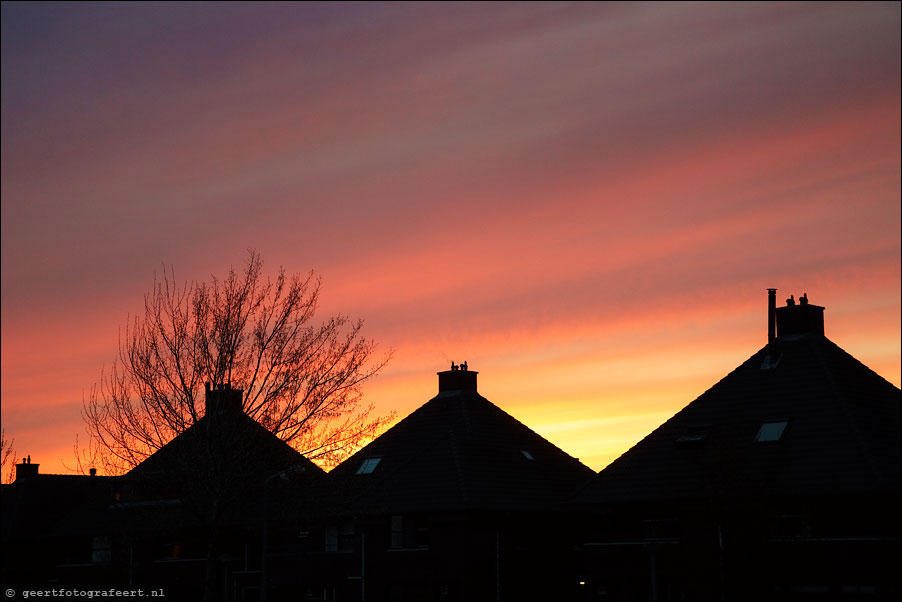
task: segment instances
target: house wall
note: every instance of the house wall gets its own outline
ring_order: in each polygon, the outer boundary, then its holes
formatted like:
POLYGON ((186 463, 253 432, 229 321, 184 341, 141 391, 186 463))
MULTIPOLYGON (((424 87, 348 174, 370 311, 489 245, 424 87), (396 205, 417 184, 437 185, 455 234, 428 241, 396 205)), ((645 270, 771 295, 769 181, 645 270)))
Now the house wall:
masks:
POLYGON ((270 599, 297 600, 301 594, 310 600, 553 600, 570 599, 572 560, 565 546, 561 527, 565 523, 559 516, 545 514, 447 513, 432 514, 384 515, 323 523, 300 531, 305 533, 296 549, 285 554, 282 562, 269 562, 273 569, 270 599))
POLYGON ((899 494, 869 494, 770 499, 766 505, 747 500, 713 503, 709 500, 666 504, 630 505, 608 508, 589 519, 591 523, 579 547, 581 551, 577 567, 586 583, 578 600, 867 600, 898 599, 899 593, 898 560, 902 551, 899 535, 899 494))

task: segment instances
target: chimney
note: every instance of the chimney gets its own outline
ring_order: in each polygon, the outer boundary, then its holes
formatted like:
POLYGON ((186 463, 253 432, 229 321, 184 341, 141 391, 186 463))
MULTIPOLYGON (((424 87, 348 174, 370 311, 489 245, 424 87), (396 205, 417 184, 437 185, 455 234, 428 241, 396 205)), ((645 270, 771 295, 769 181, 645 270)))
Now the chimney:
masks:
POLYGON ((798 304, 795 304, 794 296, 787 300, 787 306, 776 308, 777 336, 781 338, 788 336, 803 336, 807 335, 824 336, 824 307, 809 304, 806 293, 799 300, 798 304))
POLYGON ((205 415, 208 416, 233 414, 237 414, 242 412, 243 391, 238 389, 232 389, 228 383, 218 385, 205 383, 205 415))
POLYGON ((39 464, 31 464, 29 455, 28 459, 16 465, 16 475, 15 482, 24 481, 29 478, 38 476, 39 472, 39 464))
POLYGON ((776 288, 768 288, 768 345, 772 346, 776 336, 776 288))
POLYGON ((457 391, 466 391, 477 392, 477 371, 469 371, 465 361, 462 365, 458 366, 452 362, 452 370, 438 372, 439 382, 439 393, 457 391))

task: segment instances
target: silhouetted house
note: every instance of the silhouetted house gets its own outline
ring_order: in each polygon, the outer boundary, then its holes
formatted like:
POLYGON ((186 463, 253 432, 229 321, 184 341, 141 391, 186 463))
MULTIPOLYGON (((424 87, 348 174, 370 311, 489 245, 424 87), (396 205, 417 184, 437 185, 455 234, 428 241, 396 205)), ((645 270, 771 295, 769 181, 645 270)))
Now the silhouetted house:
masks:
POLYGON ((572 500, 575 507, 592 512, 591 528, 582 539, 584 553, 580 567, 585 599, 647 600, 784 599, 896 599, 899 594, 900 528, 900 390, 824 337, 824 308, 806 303, 775 308, 775 289, 769 289, 768 344, 597 475, 572 500))
POLYGON ((292 598, 355 600, 504 600, 559 599, 568 571, 567 549, 560 547, 572 534, 563 532, 559 503, 594 473, 477 393, 477 373, 462 369, 439 373, 439 394, 330 472, 319 495, 324 506, 317 520, 311 520, 304 531, 306 543, 304 589, 292 598))
POLYGON ((11 508, 11 545, 32 546, 22 560, 36 567, 35 580, 16 580, 23 583, 110 584, 163 588, 168 599, 183 600, 258 599, 260 590, 265 526, 273 481, 282 476, 312 484, 325 473, 242 411, 242 392, 225 386, 206 390, 206 415, 122 477, 97 477, 38 475, 36 464, 32 475, 4 488, 4 570, 8 568, 7 507, 11 508), (40 536, 34 540, 28 531, 33 527, 40 536))
POLYGON ((197 422, 145 460, 126 475, 127 490, 112 508, 132 530, 126 537, 141 540, 143 556, 128 569, 134 573, 137 565, 147 572, 141 575, 146 581, 179 584, 179 595, 201 597, 206 588, 207 599, 243 599, 259 588, 262 565, 261 552, 266 506, 272 503, 271 492, 267 487, 273 477, 290 474, 309 482, 324 474, 322 470, 242 411, 242 392, 224 385, 207 391, 205 414, 197 422))
POLYGON ((85 506, 102 507, 113 499, 115 478, 98 476, 39 474, 39 463, 23 462, 16 465, 16 477, 14 483, 1 485, 2 491, 2 566, 0 578, 5 585, 51 583, 58 580, 57 570, 59 566, 87 564, 102 557, 107 547, 104 541, 93 541, 80 533, 72 533, 72 528, 85 506))

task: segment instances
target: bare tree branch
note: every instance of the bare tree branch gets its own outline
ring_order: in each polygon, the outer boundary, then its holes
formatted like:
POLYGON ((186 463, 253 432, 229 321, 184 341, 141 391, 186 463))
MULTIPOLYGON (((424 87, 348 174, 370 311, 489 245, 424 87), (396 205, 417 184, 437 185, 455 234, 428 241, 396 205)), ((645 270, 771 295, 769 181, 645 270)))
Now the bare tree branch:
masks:
POLYGON ((16 453, 13 447, 14 443, 14 439, 10 438, 8 439, 5 433, 5 429, 0 429, 0 479, 4 483, 10 483, 15 480, 16 462, 17 458, 16 453))
POLYGON ((386 365, 392 352, 376 358, 376 343, 362 335, 363 323, 338 315, 315 325, 321 280, 312 273, 289 276, 281 267, 273 280, 263 278, 263 260, 252 250, 242 271, 231 268, 224 279, 178 285, 172 268, 162 270, 144 300, 144 314, 130 318, 120 336, 119 354, 83 403, 83 414, 90 442, 76 451, 92 463, 77 460, 77 468, 97 465, 108 474, 119 474, 129 470, 203 417, 203 383, 225 384, 244 391, 243 410, 292 447, 326 467, 335 465, 376 435, 394 416, 373 416, 373 406, 361 406, 363 384, 386 365))

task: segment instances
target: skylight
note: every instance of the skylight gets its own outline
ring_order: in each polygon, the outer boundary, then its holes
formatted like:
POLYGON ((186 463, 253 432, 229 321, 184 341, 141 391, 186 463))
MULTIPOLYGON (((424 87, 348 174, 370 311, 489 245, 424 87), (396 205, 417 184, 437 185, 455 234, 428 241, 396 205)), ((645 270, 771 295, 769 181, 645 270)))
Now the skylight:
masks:
POLYGON ((768 353, 765 357, 760 367, 761 370, 770 370, 775 369, 778 365, 783 356, 781 354, 777 356, 768 353))
POLYGON ((361 465, 355 473, 359 475, 364 474, 371 474, 376 468, 381 460, 381 456, 372 458, 365 459, 361 465))
POLYGON ((690 425, 674 440, 678 445, 684 447, 700 446, 706 441, 712 428, 711 425, 702 425, 697 424, 690 425))
POLYGON ((529 451, 520 449, 520 451, 527 460, 534 460, 533 456, 529 451))
POLYGON ((755 442, 768 442, 781 440, 782 436, 789 421, 777 421, 775 422, 766 422, 762 424, 755 438, 755 442))

